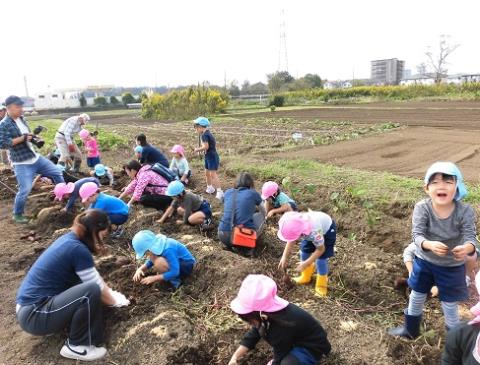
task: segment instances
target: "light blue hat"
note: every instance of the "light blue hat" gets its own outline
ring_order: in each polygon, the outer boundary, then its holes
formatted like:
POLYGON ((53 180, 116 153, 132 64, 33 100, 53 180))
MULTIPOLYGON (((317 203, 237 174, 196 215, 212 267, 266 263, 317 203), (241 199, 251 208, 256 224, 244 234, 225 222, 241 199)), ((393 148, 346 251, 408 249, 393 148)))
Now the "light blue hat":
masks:
POLYGON ((136 146, 134 149, 135 152, 138 153, 142 153, 143 151, 143 147, 141 146, 136 146))
POLYGON ((63 173, 66 169, 66 167, 64 165, 58 164, 56 166, 61 173, 63 173))
POLYGON ((205 117, 198 117, 194 122, 195 125, 199 125, 203 127, 209 127, 210 125, 210 124, 209 120, 205 117))
POLYGON ((459 169, 454 163, 450 162, 435 162, 427 171, 425 177, 424 182, 426 186, 432 176, 438 173, 450 175, 455 176, 456 180, 456 193, 454 199, 457 201, 459 201, 465 197, 468 193, 464 182, 462 173, 459 169))
POLYGON ((104 165, 102 164, 96 164, 94 168, 95 174, 100 177, 104 176, 106 173, 106 169, 104 165))
POLYGON ((149 251, 156 255, 160 256, 164 251, 166 245, 167 239, 166 235, 160 234, 155 235, 152 231, 148 230, 142 230, 135 234, 132 240, 132 245, 135 251, 137 259, 141 259, 147 251, 149 251))
POLYGON ((179 195, 184 192, 185 188, 184 184, 180 181, 176 180, 171 182, 170 182, 167 188, 166 193, 167 196, 174 197, 179 195))

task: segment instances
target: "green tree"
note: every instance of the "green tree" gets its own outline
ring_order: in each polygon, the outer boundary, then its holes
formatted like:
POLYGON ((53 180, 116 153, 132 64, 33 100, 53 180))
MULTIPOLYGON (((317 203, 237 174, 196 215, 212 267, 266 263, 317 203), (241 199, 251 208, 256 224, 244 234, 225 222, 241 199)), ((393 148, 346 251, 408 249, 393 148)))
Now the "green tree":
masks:
POLYGON ((311 88, 322 88, 323 86, 322 80, 318 74, 313 74, 307 73, 303 78, 306 82, 306 83, 310 85, 311 88))
POLYGON ((119 101, 115 96, 111 96, 110 99, 110 104, 115 105, 119 104, 119 101))
POLYGON ((126 106, 128 104, 135 103, 136 101, 133 95, 129 92, 126 92, 122 95, 121 100, 122 98, 122 103, 126 106))
POLYGON ((80 105, 81 107, 85 107, 87 105, 87 101, 83 93, 82 92, 79 99, 80 105))
POLYGON ((94 105, 99 107, 104 106, 107 104, 107 99, 105 97, 101 96, 94 98, 94 105))
POLYGON ((231 82, 228 88, 228 91, 229 95, 233 96, 237 96, 240 95, 240 89, 237 84, 237 80, 236 82, 235 80, 231 82))
POLYGON ((271 74, 267 74, 268 86, 269 90, 270 88, 271 93, 277 93, 288 88, 288 84, 293 82, 295 80, 294 77, 289 74, 288 71, 278 71, 276 72, 271 74))

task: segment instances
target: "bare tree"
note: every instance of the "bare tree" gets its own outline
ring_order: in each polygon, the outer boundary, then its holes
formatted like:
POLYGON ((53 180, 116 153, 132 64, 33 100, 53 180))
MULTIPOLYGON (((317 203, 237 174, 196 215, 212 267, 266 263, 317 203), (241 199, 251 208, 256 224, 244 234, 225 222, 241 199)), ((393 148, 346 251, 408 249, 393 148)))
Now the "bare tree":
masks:
POLYGON ((461 45, 457 44, 449 44, 449 35, 440 35, 439 40, 439 44, 438 53, 434 53, 431 49, 431 47, 429 47, 426 53, 429 65, 431 66, 434 72, 435 76, 435 82, 440 84, 442 77, 447 76, 448 69, 446 67, 447 63, 446 58, 450 55, 461 45))
POLYGON ((427 66, 424 62, 416 66, 417 72, 418 75, 425 76, 427 73, 427 66))

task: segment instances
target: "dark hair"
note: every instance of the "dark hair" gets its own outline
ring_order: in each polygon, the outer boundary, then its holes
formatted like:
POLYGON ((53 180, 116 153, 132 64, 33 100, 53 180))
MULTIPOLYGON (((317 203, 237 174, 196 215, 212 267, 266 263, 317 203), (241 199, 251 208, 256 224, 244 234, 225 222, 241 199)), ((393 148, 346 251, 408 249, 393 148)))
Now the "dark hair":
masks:
POLYGON ((141 146, 143 146, 147 145, 147 140, 145 134, 141 133, 143 134, 140 134, 136 136, 136 140, 139 142, 141 146))
POLYGON ((98 253, 101 249, 103 242, 99 235, 99 232, 110 228, 110 222, 108 216, 103 211, 96 209, 90 209, 80 214, 75 219, 72 228, 75 228, 79 234, 79 238, 88 248, 93 253, 98 253))
POLYGON ((278 316, 277 312, 273 312, 269 313, 265 312, 260 313, 267 316, 267 319, 262 318, 259 311, 255 311, 245 314, 238 314, 239 318, 246 322, 247 322, 251 324, 255 321, 260 322, 258 323, 265 324, 275 322, 278 324, 288 327, 293 327, 295 324, 292 322, 282 320, 278 318, 278 316))
POLYGON ((136 160, 131 160, 131 161, 127 163, 127 164, 123 166, 124 169, 133 170, 137 171, 137 172, 141 169, 142 165, 136 160))
POLYGON ((236 180, 234 186, 236 189, 241 188, 246 188, 253 189, 254 187, 254 180, 252 176, 248 173, 247 172, 243 172, 238 175, 236 180))
POLYGON ((453 175, 451 175, 443 173, 435 173, 429 178, 427 186, 428 185, 432 183, 434 179, 437 174, 441 174, 442 180, 445 181, 456 181, 456 177, 453 175))

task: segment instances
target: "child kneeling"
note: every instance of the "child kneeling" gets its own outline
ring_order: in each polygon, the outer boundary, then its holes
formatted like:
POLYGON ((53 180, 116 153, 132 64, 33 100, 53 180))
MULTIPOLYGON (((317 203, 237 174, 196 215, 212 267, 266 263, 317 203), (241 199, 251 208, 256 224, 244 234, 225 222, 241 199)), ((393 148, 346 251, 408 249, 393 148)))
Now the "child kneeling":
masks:
POLYGON ((277 284, 270 278, 263 275, 248 275, 243 281, 237 296, 231 303, 231 309, 243 320, 252 326, 243 338, 240 345, 231 358, 228 365, 237 365, 239 359, 245 356, 247 352, 253 349, 262 338, 273 347, 274 358, 268 363, 274 365, 317 365, 322 358, 330 353, 331 346, 327 338, 327 334, 319 322, 309 313, 295 305, 277 296, 277 284))
POLYGON ((173 239, 161 234, 155 235, 152 231, 146 230, 142 230, 133 237, 132 244, 136 254, 136 258, 139 260, 146 256, 147 259, 143 265, 137 269, 133 279, 134 282, 140 282, 146 286, 159 281, 166 281, 172 284, 176 289, 180 286, 182 279, 188 276, 192 273, 196 261, 194 257, 183 244, 173 239), (155 275, 146 277, 142 279, 147 271, 152 268, 158 273, 155 275))
POLYGON ((167 186, 166 195, 173 198, 172 202, 158 222, 158 223, 163 224, 168 218, 172 216, 175 211, 180 215, 183 216, 183 220, 176 222, 180 224, 201 225, 203 229, 209 227, 211 223, 212 211, 209 203, 200 196, 185 190, 185 187, 183 183, 179 181, 173 181, 167 186))
POLYGON ((470 205, 461 203, 461 199, 466 196, 467 192, 461 172, 456 165, 450 162, 436 162, 428 170, 424 178, 425 190, 429 197, 416 204, 414 209, 412 221, 412 234, 416 247, 412 273, 408 280, 408 285, 412 290, 410 295, 408 308, 404 311, 404 325, 390 330, 388 334, 413 339, 419 336, 423 309, 427 294, 435 284, 438 288, 441 305, 445 318, 445 323, 447 330, 459 325, 458 302, 468 299, 468 292, 465 280, 465 259, 467 255, 473 256, 476 251, 475 213, 470 205))
POLYGON ((267 181, 262 187, 262 198, 265 202, 265 207, 267 214, 267 218, 271 218, 276 214, 282 214, 286 212, 293 211, 298 211, 298 208, 296 202, 288 196, 288 195, 281 191, 277 183, 272 181, 267 181))

